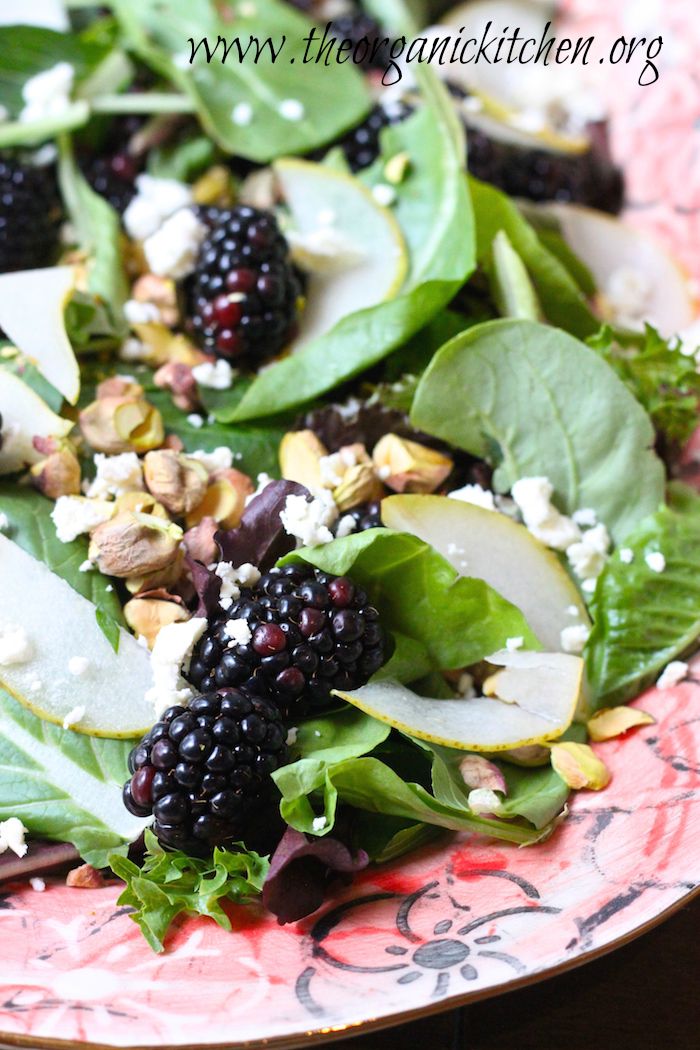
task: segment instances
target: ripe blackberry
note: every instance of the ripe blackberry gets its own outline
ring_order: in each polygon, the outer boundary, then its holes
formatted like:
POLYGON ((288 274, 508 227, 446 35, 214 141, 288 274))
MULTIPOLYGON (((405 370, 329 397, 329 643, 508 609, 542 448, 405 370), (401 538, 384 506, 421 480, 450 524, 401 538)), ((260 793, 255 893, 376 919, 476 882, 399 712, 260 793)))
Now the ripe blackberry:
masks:
POLYGON ((390 59, 390 40, 376 21, 362 10, 339 15, 330 24, 329 34, 339 40, 352 42, 351 56, 356 64, 367 70, 385 70, 390 59))
POLYGON ((253 696, 244 689, 228 689, 196 696, 187 708, 179 706, 169 708, 132 751, 129 760, 131 776, 124 786, 123 797, 126 808, 137 816, 155 815, 153 830, 161 844, 193 853, 202 853, 240 838, 247 819, 267 801, 271 773, 286 761, 286 730, 275 705, 260 695, 253 696))
POLYGON ((59 244, 59 230, 62 217, 62 207, 53 166, 39 166, 24 162, 15 155, 0 154, 0 272, 38 268, 51 265, 55 260, 59 244))
POLYGON ((271 212, 245 206, 238 206, 228 209, 207 208, 201 210, 201 219, 210 229, 201 247, 195 272, 188 281, 185 290, 190 328, 205 350, 226 358, 247 357, 256 362, 273 356, 281 350, 292 335, 298 299, 302 289, 299 275, 289 260, 289 247, 271 212))
POLYGON ((379 613, 368 602, 367 594, 347 577, 336 577, 302 565, 292 565, 265 573, 255 587, 243 589, 240 597, 210 628, 197 645, 191 661, 188 678, 200 691, 239 685, 253 693, 270 696, 285 713, 303 714, 331 703, 331 689, 352 689, 364 685, 385 661, 384 633, 379 623, 379 613), (252 637, 248 643, 236 645, 229 637, 227 621, 243 619, 247 622, 252 637))
POLYGON ((352 518, 354 522, 353 532, 359 532, 382 526, 381 511, 381 501, 377 500, 361 504, 353 508, 338 518, 334 526, 334 531, 336 531, 341 521, 348 518, 352 518))
POLYGON ((144 158, 132 155, 129 148, 130 140, 143 127, 144 118, 132 115, 118 118, 114 120, 99 153, 93 153, 81 159, 81 169, 94 191, 106 199, 119 214, 123 214, 136 193, 135 180, 143 167, 144 158))
POLYGON ((405 103, 398 101, 385 106, 379 105, 373 108, 365 121, 342 138, 339 144, 352 171, 357 172, 371 165, 378 158, 380 151, 379 135, 383 129, 403 121, 413 112, 413 108, 405 103))

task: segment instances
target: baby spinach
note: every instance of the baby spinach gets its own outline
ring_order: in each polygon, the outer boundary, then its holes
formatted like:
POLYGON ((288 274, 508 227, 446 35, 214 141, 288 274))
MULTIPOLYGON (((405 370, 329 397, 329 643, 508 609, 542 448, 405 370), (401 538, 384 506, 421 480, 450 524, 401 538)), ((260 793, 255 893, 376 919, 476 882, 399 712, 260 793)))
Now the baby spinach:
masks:
POLYGON ((190 98, 206 132, 226 151, 262 164, 281 155, 304 153, 327 143, 363 119, 372 104, 360 72, 350 63, 334 66, 331 73, 322 63, 303 63, 306 37, 314 24, 281 0, 265 0, 264 4, 235 0, 220 6, 210 0, 194 4, 189 0, 113 0, 112 6, 130 46, 160 74, 179 87, 190 98), (285 117, 284 101, 298 101, 303 108, 299 120, 285 117), (250 107, 250 119, 237 123, 231 117, 236 106, 250 107), (256 39, 242 60, 234 42, 223 63, 227 47, 237 37, 244 52, 251 36, 256 39), (267 39, 281 52, 273 59, 267 39), (207 45, 213 57, 207 62, 207 45), (218 14, 225 5, 226 14, 218 14))
POLYGON ((664 499, 664 468, 653 449, 655 433, 647 414, 611 368, 584 345, 562 331, 529 321, 499 320, 477 326, 456 337, 439 351, 419 383, 410 418, 415 427, 482 458, 495 465, 494 484, 497 491, 506 493, 520 477, 546 475, 553 484, 558 507, 568 514, 581 507, 592 507, 619 542, 636 523, 657 509, 664 499))

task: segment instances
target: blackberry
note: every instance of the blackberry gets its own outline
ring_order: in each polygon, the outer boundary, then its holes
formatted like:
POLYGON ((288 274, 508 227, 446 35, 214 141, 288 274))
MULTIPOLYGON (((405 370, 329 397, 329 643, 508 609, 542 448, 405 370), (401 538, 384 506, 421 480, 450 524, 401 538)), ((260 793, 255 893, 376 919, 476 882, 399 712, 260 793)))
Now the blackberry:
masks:
POLYGON ((200 218, 210 228, 200 250, 195 271, 185 286, 186 308, 190 329, 205 350, 226 358, 246 357, 257 362, 273 356, 282 349, 293 333, 298 298, 302 290, 300 276, 289 260, 289 247, 271 212, 246 206, 237 206, 229 209, 201 208, 200 218))
POLYGON ((59 231, 62 218, 62 209, 54 167, 33 165, 25 162, 15 155, 0 154, 0 273, 49 266, 55 261, 59 246, 59 231))
POLYGON ((115 119, 99 153, 83 157, 80 162, 83 173, 94 191, 106 199, 117 212, 122 215, 136 194, 135 179, 144 166, 144 158, 134 156, 129 149, 130 140, 142 128, 144 121, 142 117, 134 116, 126 116, 115 119))
POLYGON ((340 15, 330 22, 329 35, 341 41, 350 41, 352 45, 351 55, 353 62, 366 70, 385 70, 390 59, 391 42, 376 21, 365 12, 357 11, 340 15))
POLYGON ((342 138, 339 144, 352 171, 357 172, 369 166, 376 160, 380 153, 379 137, 383 129, 401 122, 411 115, 414 108, 405 103, 398 101, 385 106, 378 105, 372 109, 365 121, 342 138))
POLYGON ((240 839, 246 823, 268 800, 271 785, 270 774, 286 762, 286 731, 276 706, 261 695, 252 695, 244 689, 228 689, 196 696, 187 707, 175 706, 168 709, 130 754, 129 767, 132 775, 124 786, 123 797, 126 808, 137 816, 154 815, 153 830, 162 845, 199 854, 240 839))
POLYGON ((334 527, 336 531, 341 521, 348 518, 352 518, 354 522, 353 532, 359 532, 374 528, 381 527, 383 524, 381 517, 381 501, 377 500, 361 504, 353 508, 338 518, 334 527))
POLYGON ((293 565, 275 569, 263 575, 256 587, 243 589, 240 598, 210 626, 193 653, 188 676, 197 689, 203 690, 240 686, 254 693, 270 696, 286 714, 301 715, 330 704, 332 688, 348 690, 362 686, 383 665, 385 658, 384 635, 377 610, 368 604, 368 595, 348 577, 336 577, 305 566, 293 565), (229 640, 227 620, 245 619, 252 634, 248 644, 237 645, 229 640))

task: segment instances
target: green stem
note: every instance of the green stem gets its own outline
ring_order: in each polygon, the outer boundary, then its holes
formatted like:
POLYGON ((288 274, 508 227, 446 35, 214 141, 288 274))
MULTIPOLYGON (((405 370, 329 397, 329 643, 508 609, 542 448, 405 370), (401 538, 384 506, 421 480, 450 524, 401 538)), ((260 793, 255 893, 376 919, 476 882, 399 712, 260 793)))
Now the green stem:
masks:
POLYGON ((192 101, 185 96, 173 93, 154 93, 144 93, 103 95, 95 98, 91 101, 92 111, 96 113, 116 114, 167 113, 180 113, 187 114, 196 112, 192 101))

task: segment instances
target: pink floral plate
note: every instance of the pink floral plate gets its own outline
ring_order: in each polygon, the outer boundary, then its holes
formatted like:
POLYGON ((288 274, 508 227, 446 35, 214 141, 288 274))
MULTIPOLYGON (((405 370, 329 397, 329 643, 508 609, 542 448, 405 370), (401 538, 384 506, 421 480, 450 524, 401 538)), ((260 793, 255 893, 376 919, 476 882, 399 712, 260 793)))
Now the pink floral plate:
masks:
MULTIPOLYGON (((0 1043, 15 1046, 229 1047, 306 1044, 316 1036, 393 1023, 508 989, 591 959, 642 932, 690 899, 700 889, 700 662, 697 676, 671 690, 648 692, 638 702, 657 722, 595 748, 613 772, 612 784, 602 793, 577 793, 568 818, 549 841, 525 850, 461 836, 393 864, 367 872, 312 919, 283 928, 256 907, 231 909, 235 933, 226 933, 207 920, 187 920, 176 929, 165 955, 153 955, 125 910, 117 906, 118 887, 74 891, 51 879, 41 895, 20 884, 0 897, 2 960, 0 971, 0 1043)), ((611 105, 613 150, 627 171, 630 219, 658 233, 678 254, 693 277, 700 278, 700 97, 693 60, 700 42, 694 0, 624 0, 614 5, 598 0, 568 0, 564 5, 573 31, 613 39, 621 33, 665 37, 661 80, 651 88, 639 89, 628 69, 606 69, 603 80, 611 105)))
POLYGON ((24 885, 5 895, 0 903, 3 955, 0 995, 0 1042, 11 1045, 48 1046, 57 1044, 144 1047, 299 1045, 318 1033, 341 1033, 362 1026, 398 1023, 417 1013, 446 1007, 505 990, 582 962, 636 935, 689 899, 700 887, 700 679, 690 679, 671 690, 648 692, 637 704, 654 715, 656 723, 596 747, 614 776, 604 793, 577 793, 568 818, 548 842, 524 850, 466 836, 424 850, 401 862, 367 872, 314 918, 283 928, 257 907, 231 909, 235 933, 226 933, 206 919, 188 920, 176 929, 165 955, 152 954, 125 910, 116 905, 117 889, 71 890, 56 882, 40 895, 24 885))

